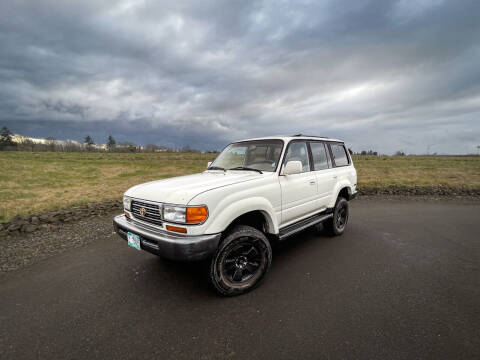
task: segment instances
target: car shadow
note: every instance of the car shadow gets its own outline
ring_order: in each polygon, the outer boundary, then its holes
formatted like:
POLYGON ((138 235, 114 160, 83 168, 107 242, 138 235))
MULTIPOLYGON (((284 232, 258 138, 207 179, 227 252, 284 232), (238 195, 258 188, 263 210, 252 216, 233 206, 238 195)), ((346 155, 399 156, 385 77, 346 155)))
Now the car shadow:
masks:
MULTIPOLYGON (((144 272, 143 276, 137 280, 137 286, 145 287, 145 290, 154 291, 176 293, 180 296, 190 295, 212 297, 219 297, 212 288, 209 282, 210 260, 190 262, 179 262, 152 256, 143 266, 144 272)), ((277 241, 271 241, 273 262, 270 271, 282 271, 299 254, 307 251, 310 246, 318 247, 318 243, 328 243, 332 238, 322 233, 320 228, 314 227, 305 230, 281 242, 277 241)))

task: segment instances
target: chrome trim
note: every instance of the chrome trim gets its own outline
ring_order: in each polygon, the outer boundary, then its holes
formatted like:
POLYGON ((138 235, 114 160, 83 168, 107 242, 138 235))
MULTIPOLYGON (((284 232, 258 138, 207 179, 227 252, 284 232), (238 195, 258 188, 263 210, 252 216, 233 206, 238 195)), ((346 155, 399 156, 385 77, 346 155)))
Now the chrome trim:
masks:
POLYGON ((135 217, 131 217, 133 218, 126 218, 126 220, 134 223, 135 225, 146 229, 146 230, 155 231, 163 230, 163 227, 151 223, 147 223, 142 221, 135 217))

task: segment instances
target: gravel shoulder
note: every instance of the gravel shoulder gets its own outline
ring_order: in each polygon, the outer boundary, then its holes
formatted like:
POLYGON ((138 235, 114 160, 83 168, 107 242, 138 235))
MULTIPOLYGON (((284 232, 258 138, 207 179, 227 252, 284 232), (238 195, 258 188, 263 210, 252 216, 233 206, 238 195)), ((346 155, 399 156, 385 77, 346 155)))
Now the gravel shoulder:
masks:
POLYGON ((121 212, 115 211, 104 215, 100 215, 76 222, 62 224, 55 227, 44 228, 32 233, 0 238, 0 274, 10 272, 33 264, 55 255, 62 253, 71 249, 80 247, 99 240, 113 235, 112 220, 113 216, 121 212))

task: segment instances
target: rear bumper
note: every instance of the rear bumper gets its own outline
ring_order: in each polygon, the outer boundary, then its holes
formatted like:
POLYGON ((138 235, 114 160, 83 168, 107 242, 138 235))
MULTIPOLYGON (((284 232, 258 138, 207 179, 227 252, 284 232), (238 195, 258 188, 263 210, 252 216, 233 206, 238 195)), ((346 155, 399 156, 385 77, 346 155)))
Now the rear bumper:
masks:
POLYGON ((220 240, 221 234, 213 234, 192 236, 184 235, 177 235, 163 231, 144 227, 129 220, 123 214, 116 216, 113 220, 113 226, 118 235, 127 241, 127 231, 140 236, 141 240, 141 249, 159 256, 173 260, 186 261, 201 260, 209 257, 213 255, 217 248, 220 240))

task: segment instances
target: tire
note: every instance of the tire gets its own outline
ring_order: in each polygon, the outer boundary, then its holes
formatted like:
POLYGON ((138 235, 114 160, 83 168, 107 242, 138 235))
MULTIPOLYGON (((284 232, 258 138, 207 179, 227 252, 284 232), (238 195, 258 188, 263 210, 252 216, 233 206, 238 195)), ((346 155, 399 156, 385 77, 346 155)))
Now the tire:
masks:
POLYGON ((263 233, 252 227, 243 225, 240 225, 233 228, 226 236, 212 259, 210 269, 210 281, 216 291, 223 296, 234 296, 243 294, 255 288, 263 279, 271 264, 272 256, 271 246, 263 233))
POLYGON ((326 233, 332 236, 338 236, 342 235, 346 228, 348 222, 349 214, 349 204, 347 200, 342 197, 338 197, 333 212, 333 217, 324 222, 326 233))

